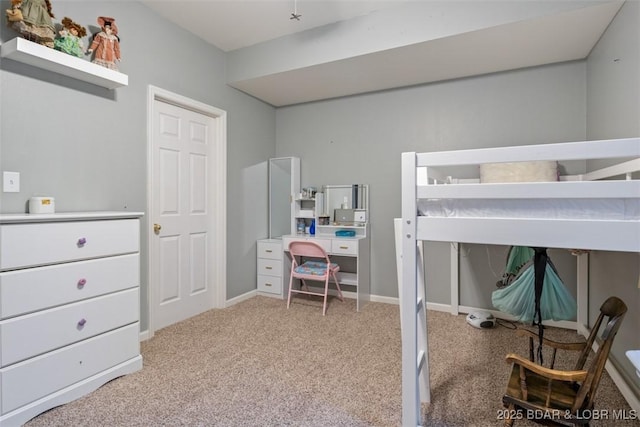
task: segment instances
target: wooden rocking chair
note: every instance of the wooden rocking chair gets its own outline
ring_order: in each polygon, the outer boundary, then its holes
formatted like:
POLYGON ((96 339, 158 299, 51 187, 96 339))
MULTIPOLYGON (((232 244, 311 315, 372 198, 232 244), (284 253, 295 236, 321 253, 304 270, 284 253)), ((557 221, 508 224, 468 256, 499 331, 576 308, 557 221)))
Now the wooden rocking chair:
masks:
POLYGON ((599 315, 586 342, 582 343, 562 343, 543 338, 543 344, 554 348, 549 368, 534 363, 534 338, 539 338, 535 332, 519 329, 518 335, 529 337, 529 360, 513 353, 506 355, 506 361, 513 365, 506 392, 502 399, 504 406, 509 409, 505 412, 505 426, 512 426, 515 419, 521 418, 547 425, 588 425, 593 414, 594 399, 612 344, 621 324, 627 309, 623 301, 616 297, 610 297, 602 304, 599 315), (581 351, 574 370, 566 371, 554 369, 555 358, 557 349, 581 351), (606 325, 598 340, 599 348, 586 369, 585 364, 605 317, 607 317, 606 325))

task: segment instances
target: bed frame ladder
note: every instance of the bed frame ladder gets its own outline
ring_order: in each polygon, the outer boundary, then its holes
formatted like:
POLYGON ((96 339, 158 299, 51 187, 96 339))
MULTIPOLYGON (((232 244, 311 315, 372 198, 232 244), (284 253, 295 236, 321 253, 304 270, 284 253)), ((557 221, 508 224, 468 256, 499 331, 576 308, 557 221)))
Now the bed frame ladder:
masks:
POLYGON ((427 403, 431 401, 430 397, 429 376, 428 351, 427 341, 428 339, 427 333, 426 304, 426 294, 424 270, 423 242, 418 242, 416 249, 416 259, 419 260, 417 267, 417 302, 416 306, 417 350, 417 369, 420 401, 427 403))
POLYGON ((415 221, 417 209, 417 161, 415 153, 403 153, 401 182, 402 198, 402 219, 396 221, 396 248, 401 251, 398 266, 402 345, 402 426, 421 426, 421 402, 430 402, 430 395, 426 309, 426 297, 423 255, 423 244, 417 240, 417 225, 415 221))
POLYGON ((401 330, 403 346, 403 359, 405 351, 404 347, 405 339, 417 337, 415 351, 415 370, 411 367, 406 367, 403 361, 403 425, 420 425, 420 402, 430 403, 430 396, 426 316, 426 294, 424 276, 423 242, 417 242, 415 256, 418 261, 416 265, 416 279, 419 286, 415 287, 416 293, 415 305, 403 304, 402 239, 402 229, 401 225, 402 219, 394 219, 396 246, 398 288, 400 299, 401 321, 401 330), (405 384, 405 370, 409 371, 412 383, 418 382, 416 387, 405 384), (413 320, 405 327, 404 315, 413 316, 413 320), (416 404, 405 404, 405 399, 408 399, 416 404), (411 418, 410 422, 405 422, 405 418, 411 418), (405 388, 412 388, 405 394, 405 388), (412 332, 407 331, 416 325, 412 332))

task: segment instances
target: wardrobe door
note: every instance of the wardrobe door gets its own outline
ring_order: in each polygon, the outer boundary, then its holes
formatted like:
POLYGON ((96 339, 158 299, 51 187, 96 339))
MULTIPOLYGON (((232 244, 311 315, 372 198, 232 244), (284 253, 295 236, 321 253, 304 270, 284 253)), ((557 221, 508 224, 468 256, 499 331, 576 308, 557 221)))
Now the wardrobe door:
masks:
POLYGON ((295 205, 294 201, 296 196, 300 191, 300 159, 295 157, 286 157, 284 158, 274 158, 269 160, 269 238, 277 238, 289 234, 295 233, 295 205))

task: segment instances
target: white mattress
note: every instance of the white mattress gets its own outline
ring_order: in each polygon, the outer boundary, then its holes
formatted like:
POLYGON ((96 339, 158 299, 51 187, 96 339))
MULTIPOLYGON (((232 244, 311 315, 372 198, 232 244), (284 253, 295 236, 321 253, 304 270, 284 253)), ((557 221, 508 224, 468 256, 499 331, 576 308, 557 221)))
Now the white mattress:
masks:
POLYGON ((507 218, 567 219, 614 220, 640 220, 640 199, 634 199, 424 199, 418 201, 418 212, 419 216, 436 217, 466 217, 507 218))

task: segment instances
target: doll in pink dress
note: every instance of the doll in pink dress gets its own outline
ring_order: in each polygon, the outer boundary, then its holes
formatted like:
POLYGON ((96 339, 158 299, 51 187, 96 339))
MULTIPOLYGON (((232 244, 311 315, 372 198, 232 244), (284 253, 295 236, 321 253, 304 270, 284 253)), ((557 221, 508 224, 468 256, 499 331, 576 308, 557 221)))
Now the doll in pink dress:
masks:
POLYGON ((95 52, 94 58, 92 62, 110 69, 118 70, 117 63, 121 59, 120 52, 119 38, 117 34, 118 30, 114 19, 109 17, 99 17, 97 21, 102 30, 94 36, 93 41, 87 53, 95 52))

